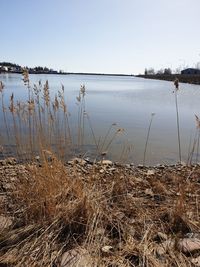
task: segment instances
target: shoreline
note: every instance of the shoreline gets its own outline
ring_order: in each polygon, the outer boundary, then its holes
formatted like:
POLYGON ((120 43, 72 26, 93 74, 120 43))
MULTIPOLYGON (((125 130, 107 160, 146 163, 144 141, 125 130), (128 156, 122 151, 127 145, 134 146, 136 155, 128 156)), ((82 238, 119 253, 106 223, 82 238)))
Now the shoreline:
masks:
MULTIPOLYGON (((104 73, 90 73, 74 72, 60 72, 62 73, 56 72, 42 72, 44 71, 38 72, 31 72, 30 70, 29 74, 34 74, 38 75, 39 74, 56 75, 80 75, 97 76, 119 76, 132 77, 136 77, 135 75, 131 74, 120 74, 104 73)), ((22 72, 14 71, 12 72, 0 72, 0 74, 22 74, 22 72)))
POLYGON ((197 85, 200 85, 200 75, 196 74, 198 75, 183 74, 185 75, 179 74, 164 75, 162 74, 157 74, 153 75, 136 75, 136 77, 148 79, 162 80, 169 81, 174 81, 177 77, 180 83, 185 83, 197 85))

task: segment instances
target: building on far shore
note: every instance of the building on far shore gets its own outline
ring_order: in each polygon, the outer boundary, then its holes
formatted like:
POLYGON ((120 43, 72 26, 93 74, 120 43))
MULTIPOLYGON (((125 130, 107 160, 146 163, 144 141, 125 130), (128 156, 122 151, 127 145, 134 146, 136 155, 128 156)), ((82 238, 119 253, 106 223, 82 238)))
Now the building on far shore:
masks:
POLYGON ((193 75, 200 74, 200 69, 192 68, 188 68, 183 70, 182 69, 181 74, 189 74, 193 75))

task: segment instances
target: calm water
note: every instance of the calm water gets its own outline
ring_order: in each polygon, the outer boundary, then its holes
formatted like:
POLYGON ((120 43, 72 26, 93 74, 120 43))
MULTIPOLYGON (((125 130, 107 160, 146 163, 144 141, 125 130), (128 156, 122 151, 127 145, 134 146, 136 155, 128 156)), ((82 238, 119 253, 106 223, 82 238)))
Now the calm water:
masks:
MULTIPOLYGON (((146 164, 166 163, 170 164, 178 161, 178 147, 176 125, 176 119, 175 102, 172 82, 151 80, 133 77, 92 76, 82 75, 30 75, 31 83, 37 83, 40 79, 43 83, 48 79, 50 86, 50 90, 53 96, 61 87, 61 82, 65 87, 65 91, 68 107, 71 114, 71 123, 74 125, 78 110, 76 98, 81 84, 85 84, 86 88, 86 110, 90 117, 96 137, 102 140, 111 124, 117 123, 117 127, 124 128, 125 132, 117 137, 109 150, 108 157, 113 160, 118 161, 121 156, 124 147, 133 146, 127 161, 137 164, 142 162, 148 126, 149 124, 151 113, 155 113, 153 120, 146 157, 146 164)), ((200 115, 200 86, 184 84, 180 84, 180 89, 178 96, 180 119, 181 144, 183 160, 186 161, 188 154, 188 148, 191 136, 194 137, 195 127, 195 121, 194 114, 200 115)), ((27 90, 23 84, 21 75, 15 74, 0 74, 0 79, 5 85, 5 100, 7 103, 12 92, 13 92, 16 100, 27 100, 27 90)), ((89 154, 89 147, 93 147, 94 145, 90 129, 86 126, 85 143, 88 149, 89 154)), ((1 130, 3 126, 2 114, 0 114, 1 124, 1 130)))

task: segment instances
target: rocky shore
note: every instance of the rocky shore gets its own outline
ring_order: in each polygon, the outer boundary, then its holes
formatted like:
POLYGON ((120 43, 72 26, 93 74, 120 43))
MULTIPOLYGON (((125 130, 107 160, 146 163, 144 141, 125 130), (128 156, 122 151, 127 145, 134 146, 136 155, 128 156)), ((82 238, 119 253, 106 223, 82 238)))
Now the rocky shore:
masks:
POLYGON ((33 164, 19 164, 13 157, 0 161, 0 266, 50 266, 54 267, 113 266, 200 266, 200 215, 199 211, 200 195, 200 165, 188 166, 178 164, 172 166, 158 165, 153 167, 137 166, 130 164, 123 165, 106 160, 94 163, 86 159, 75 158, 64 164, 53 158, 49 161, 41 161, 39 157, 33 164))

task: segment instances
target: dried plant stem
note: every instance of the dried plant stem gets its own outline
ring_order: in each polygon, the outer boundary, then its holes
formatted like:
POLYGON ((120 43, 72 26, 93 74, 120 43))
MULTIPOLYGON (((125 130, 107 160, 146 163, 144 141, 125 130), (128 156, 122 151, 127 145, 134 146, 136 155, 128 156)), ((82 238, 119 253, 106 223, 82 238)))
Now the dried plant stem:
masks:
POLYGON ((88 120, 89 126, 91 130, 93 138, 95 143, 96 148, 98 155, 100 153, 99 146, 99 144, 96 139, 94 131, 92 125, 89 115, 85 113, 86 116, 88 120))
POLYGON ((198 163, 199 152, 199 148, 200 134, 200 129, 198 129, 198 135, 197 140, 197 144, 196 157, 196 163, 198 163))
POLYGON ((181 144, 180 133, 179 118, 178 102, 177 99, 177 91, 175 88, 175 97, 176 113, 177 129, 178 145, 179 159, 180 164, 181 162, 181 144))
POLYGON ((104 150, 104 147, 107 139, 113 127, 113 126, 117 125, 114 123, 112 124, 111 124, 107 131, 107 132, 103 140, 103 142, 101 148, 101 154, 104 150))
POLYGON ((148 129, 147 134, 145 145, 144 153, 143 160, 143 165, 145 165, 146 161, 146 155, 148 143, 150 134, 151 126, 152 126, 153 116, 156 114, 152 113, 151 116, 149 125, 148 129))
POLYGON ((194 137, 192 149, 190 153, 189 160, 188 161, 191 166, 193 158, 193 157, 196 145, 197 141, 197 139, 198 129, 197 129, 194 137))
POLYGON ((9 135, 10 137, 9 130, 7 122, 5 110, 4 101, 4 96, 2 92, 1 97, 2 107, 4 122, 6 130, 7 138, 9 141, 9 135))

